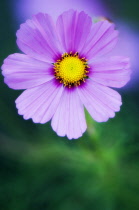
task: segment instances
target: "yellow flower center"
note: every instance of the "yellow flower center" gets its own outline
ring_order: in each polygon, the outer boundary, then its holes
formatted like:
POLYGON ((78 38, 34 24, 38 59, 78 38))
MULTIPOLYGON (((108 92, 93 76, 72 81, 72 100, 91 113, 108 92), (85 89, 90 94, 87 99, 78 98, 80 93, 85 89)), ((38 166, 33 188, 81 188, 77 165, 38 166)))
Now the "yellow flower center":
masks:
POLYGON ((72 86, 76 86, 80 85, 81 82, 85 82, 85 78, 86 80, 88 77, 87 73, 89 73, 89 71, 87 70, 89 67, 87 64, 87 60, 84 58, 80 58, 78 53, 72 54, 72 52, 70 53, 64 53, 60 59, 56 61, 58 62, 54 63, 55 75, 56 79, 59 79, 60 83, 62 83, 65 85, 63 86, 68 86, 69 88, 72 86))

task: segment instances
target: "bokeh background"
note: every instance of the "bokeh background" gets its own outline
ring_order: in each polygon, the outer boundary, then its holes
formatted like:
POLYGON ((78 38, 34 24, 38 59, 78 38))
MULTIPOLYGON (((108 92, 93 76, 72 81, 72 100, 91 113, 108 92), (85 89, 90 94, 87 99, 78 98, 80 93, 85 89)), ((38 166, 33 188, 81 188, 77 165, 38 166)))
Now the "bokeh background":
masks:
POLYGON ((116 23, 116 28, 120 30, 120 34, 119 43, 116 48, 114 53, 130 56, 132 67, 132 75, 130 83, 118 92, 122 93, 123 103, 121 110, 114 118, 105 123, 95 123, 86 112, 88 129, 81 139, 69 141, 67 138, 61 138, 56 135, 51 128, 50 123, 44 125, 34 124, 31 120, 25 121, 17 113, 14 102, 15 100, 22 91, 17 91, 10 89, 4 84, 2 75, 0 75, 0 210, 7 210, 85 210, 139 210, 139 84, 139 23, 139 15, 138 11, 139 7, 139 2, 135 0, 65 0, 2 0, 0 4, 1 8, 0 17, 0 44, 1 48, 0 59, 0 65, 8 55, 19 51, 16 45, 16 31, 21 23, 30 18, 32 14, 41 11, 49 13, 55 18, 64 10, 71 8, 80 10, 84 10, 93 17, 100 16, 104 16, 116 23))

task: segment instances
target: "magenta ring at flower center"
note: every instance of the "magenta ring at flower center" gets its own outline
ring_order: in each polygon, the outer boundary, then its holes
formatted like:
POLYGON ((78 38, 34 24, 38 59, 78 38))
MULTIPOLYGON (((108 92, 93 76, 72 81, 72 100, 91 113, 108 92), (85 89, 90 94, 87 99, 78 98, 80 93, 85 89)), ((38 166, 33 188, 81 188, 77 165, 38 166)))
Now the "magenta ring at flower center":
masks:
POLYGON ((88 69, 91 68, 88 66, 87 59, 83 57, 84 58, 80 58, 79 53, 77 52, 73 54, 72 52, 68 53, 64 53, 61 57, 61 58, 56 61, 53 65, 54 65, 54 75, 57 80, 65 86, 69 87, 69 88, 73 87, 78 86, 82 83, 88 78, 88 73, 89 73, 88 69))

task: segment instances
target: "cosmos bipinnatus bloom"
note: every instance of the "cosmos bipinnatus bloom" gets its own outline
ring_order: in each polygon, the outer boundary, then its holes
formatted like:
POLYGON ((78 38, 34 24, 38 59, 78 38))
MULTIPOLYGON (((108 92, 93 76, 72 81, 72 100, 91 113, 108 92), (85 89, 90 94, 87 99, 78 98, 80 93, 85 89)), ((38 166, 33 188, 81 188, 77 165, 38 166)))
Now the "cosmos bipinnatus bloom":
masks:
POLYGON ((5 82, 10 88, 17 89, 27 89, 16 99, 16 106, 20 115, 23 115, 24 119, 31 119, 36 123, 45 123, 51 120, 51 124, 54 131, 60 136, 66 136, 70 139, 76 139, 82 136, 87 128, 84 111, 84 106, 96 122, 106 122, 109 118, 113 118, 120 109, 122 103, 120 94, 109 87, 119 88, 123 86, 129 81, 130 75, 130 70, 129 59, 123 56, 105 57, 105 55, 113 49, 117 41, 118 32, 115 28, 114 24, 106 20, 100 21, 96 23, 92 23, 92 18, 83 12, 70 10, 61 14, 58 18, 56 24, 48 14, 39 13, 33 16, 31 20, 27 20, 20 28, 17 32, 17 41, 18 47, 26 54, 15 53, 6 58, 2 67, 5 82))

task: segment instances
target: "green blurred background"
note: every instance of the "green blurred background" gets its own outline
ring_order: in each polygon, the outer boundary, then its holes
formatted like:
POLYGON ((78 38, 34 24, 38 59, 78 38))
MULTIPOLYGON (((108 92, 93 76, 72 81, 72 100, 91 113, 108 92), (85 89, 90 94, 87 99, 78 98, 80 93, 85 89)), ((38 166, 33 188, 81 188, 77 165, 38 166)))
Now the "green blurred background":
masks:
MULTIPOLYGON (((33 124, 31 120, 25 121, 17 113, 14 102, 15 100, 22 91, 15 91, 9 88, 4 84, 2 75, 0 78, 0 210, 42 210, 46 209, 55 210, 139 210, 139 96, 139 87, 137 83, 135 89, 122 91, 123 104, 120 112, 116 114, 116 117, 105 123, 95 123, 86 112, 88 124, 88 129, 81 139, 70 141, 66 138, 59 138, 53 131, 49 123, 43 125, 33 124)), ((15 34, 20 25, 14 25, 12 9, 14 1, 3 0, 1 3, 1 12, 0 16, 1 28, 0 39, 1 43, 0 64, 2 65, 3 59, 14 52, 18 52, 15 34)), ((128 0, 116 1, 108 0, 103 2, 109 7, 114 16, 130 22, 134 22, 134 26, 138 31, 139 14, 138 12, 139 2, 134 0, 128 0)))

